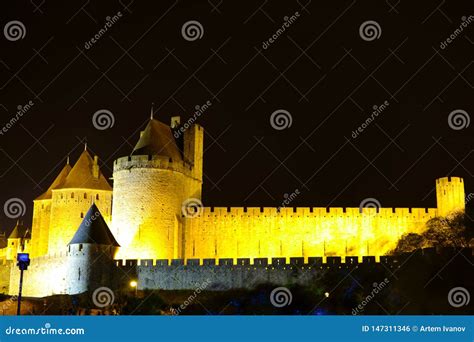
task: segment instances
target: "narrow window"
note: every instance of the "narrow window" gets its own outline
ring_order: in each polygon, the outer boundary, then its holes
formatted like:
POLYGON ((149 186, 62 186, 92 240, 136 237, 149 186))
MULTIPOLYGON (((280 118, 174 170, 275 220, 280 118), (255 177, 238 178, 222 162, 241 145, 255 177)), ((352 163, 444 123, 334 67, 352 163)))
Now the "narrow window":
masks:
POLYGON ((99 200, 99 194, 96 194, 96 200, 99 200))
POLYGON ((84 193, 84 199, 87 199, 87 193, 84 193))
POLYGON ((79 244, 79 251, 82 251, 83 247, 83 244, 79 244))
POLYGON ((71 198, 74 198, 74 193, 71 193, 71 198))

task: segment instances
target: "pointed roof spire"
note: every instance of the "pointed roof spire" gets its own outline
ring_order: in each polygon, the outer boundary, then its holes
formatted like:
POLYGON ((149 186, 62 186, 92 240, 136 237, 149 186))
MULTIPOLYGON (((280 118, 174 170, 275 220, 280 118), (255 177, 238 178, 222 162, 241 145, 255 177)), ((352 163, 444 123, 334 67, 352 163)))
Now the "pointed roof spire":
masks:
POLYGON ((154 102, 152 102, 151 108, 150 119, 153 120, 154 118, 154 102))
POLYGON ((51 199, 52 197, 52 190, 55 189, 60 188, 64 183, 71 170, 71 167, 69 163, 69 156, 68 158, 68 162, 62 169, 58 175, 50 186, 47 190, 46 192, 45 192, 35 199, 36 200, 51 199))
POLYGON ((113 246, 120 247, 102 216, 99 210, 95 204, 92 204, 72 239, 69 243, 69 245, 74 244, 86 243, 93 244, 97 244, 113 246))
POLYGON ((63 183, 58 188, 64 189, 68 188, 85 189, 91 189, 112 191, 111 187, 98 167, 97 161, 93 159, 87 150, 84 150, 79 158, 68 174, 63 183))
POLYGON ((87 151, 87 140, 84 145, 84 151, 87 151))
POLYGON ((70 157, 68 154, 67 157, 66 165, 70 165, 70 157))

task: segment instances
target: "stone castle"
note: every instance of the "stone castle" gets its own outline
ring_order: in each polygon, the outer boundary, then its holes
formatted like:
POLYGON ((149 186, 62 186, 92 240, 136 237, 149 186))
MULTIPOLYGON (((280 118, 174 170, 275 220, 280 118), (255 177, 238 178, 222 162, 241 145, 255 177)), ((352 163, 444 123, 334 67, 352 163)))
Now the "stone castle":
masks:
MULTIPOLYGON (((305 264, 318 258, 322 262, 342 257, 343 262, 357 262, 372 257, 377 261, 396 246, 398 240, 404 233, 424 231, 427 220, 464 210, 465 202, 463 178, 447 177, 436 180, 437 208, 378 208, 369 206, 352 208, 290 207, 277 208, 263 207, 204 207, 201 202, 204 128, 196 124, 181 124, 179 117, 173 117, 169 126, 151 117, 131 154, 114 161, 113 168, 113 188, 100 170, 98 156, 92 157, 86 148, 73 167, 68 161, 46 192, 35 199, 31 231, 19 222, 5 241, 1 250, 0 283, 4 292, 17 293, 19 271, 15 264, 16 254, 20 252, 29 253, 32 260, 29 269, 25 272, 24 291, 25 296, 38 297, 55 294, 76 294, 102 286, 113 286, 127 267, 138 266, 132 276, 137 278, 139 289, 154 288, 177 289, 191 287, 207 274, 198 271, 208 265, 245 265, 250 271, 250 265, 267 265, 268 257, 285 266, 286 262, 305 264), (165 278, 168 264, 173 274, 172 279, 182 279, 177 283, 165 278)), ((242 274, 235 283, 235 288, 247 283, 242 274)), ((226 288, 232 288, 233 284, 227 283, 226 288)))

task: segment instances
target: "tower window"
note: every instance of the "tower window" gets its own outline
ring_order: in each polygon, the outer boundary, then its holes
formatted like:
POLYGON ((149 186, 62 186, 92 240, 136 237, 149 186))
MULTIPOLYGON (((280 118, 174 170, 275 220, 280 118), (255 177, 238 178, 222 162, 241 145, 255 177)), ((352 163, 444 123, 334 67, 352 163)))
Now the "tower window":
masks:
POLYGON ((84 218, 84 214, 82 212, 80 215, 81 218, 84 218))
POLYGON ((74 198, 74 193, 71 193, 71 198, 74 198))
POLYGON ((87 193, 84 193, 84 199, 87 199, 87 193))
POLYGON ((83 247, 83 244, 79 244, 79 251, 82 251, 83 247))
POLYGON ((99 194, 96 194, 96 200, 99 200, 99 194))

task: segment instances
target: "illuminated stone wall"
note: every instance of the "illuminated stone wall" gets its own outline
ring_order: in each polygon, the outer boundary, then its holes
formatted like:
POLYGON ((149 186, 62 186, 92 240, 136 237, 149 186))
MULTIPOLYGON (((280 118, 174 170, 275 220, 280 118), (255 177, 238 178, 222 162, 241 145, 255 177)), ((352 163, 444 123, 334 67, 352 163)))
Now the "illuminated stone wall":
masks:
POLYGON ((465 196, 464 183, 462 178, 456 177, 444 177, 436 180, 436 192, 438 212, 439 216, 444 216, 448 215, 451 211, 464 211, 465 207, 465 196))
MULTIPOLYGON (((67 275, 67 256, 65 252, 54 256, 47 256, 35 258, 31 260, 28 270, 24 272, 23 287, 23 296, 40 297, 58 294, 63 294, 67 293, 67 283, 66 279, 67 275)), ((10 276, 10 295, 17 295, 20 275, 20 271, 18 267, 12 265, 10 276)))
POLYGON ((32 230, 32 243, 31 256, 34 257, 46 255, 48 253, 49 231, 50 220, 51 214, 51 199, 45 199, 41 200, 35 200, 34 203, 33 215, 32 230))
MULTIPOLYGON (((48 238, 48 254, 50 255, 65 252, 68 244, 74 235, 81 223, 83 218, 94 201, 107 223, 111 224, 112 191, 84 189, 62 189, 60 190, 53 190, 49 231, 48 238)), ((33 234, 33 239, 37 238, 33 234)))
POLYGON ((381 208, 377 214, 375 208, 364 208, 362 213, 356 208, 282 208, 279 213, 276 208, 205 208, 199 217, 187 219, 186 240, 186 258, 248 258, 271 257, 351 256, 382 255, 394 248, 401 235, 408 232, 422 233, 427 221, 436 216, 437 209, 405 208, 381 208))
POLYGON ((184 188, 184 166, 182 162, 170 162, 168 158, 155 156, 149 160, 148 156, 133 156, 118 159, 114 164, 114 188, 113 219, 111 230, 120 246, 119 258, 173 258, 178 257, 182 232, 180 231, 181 204, 183 200, 184 188))

